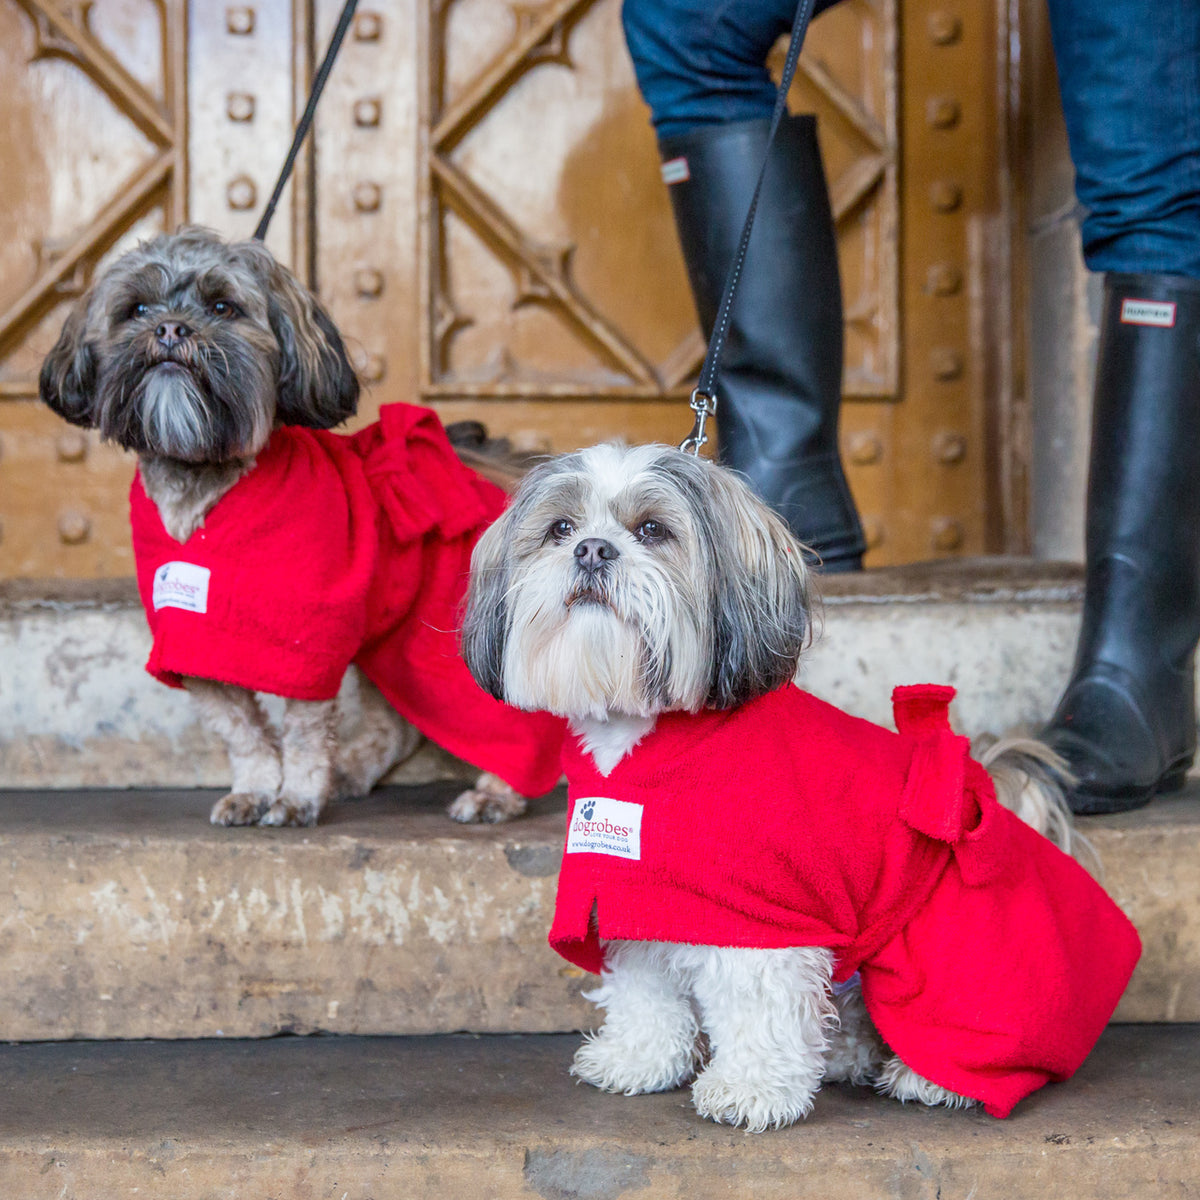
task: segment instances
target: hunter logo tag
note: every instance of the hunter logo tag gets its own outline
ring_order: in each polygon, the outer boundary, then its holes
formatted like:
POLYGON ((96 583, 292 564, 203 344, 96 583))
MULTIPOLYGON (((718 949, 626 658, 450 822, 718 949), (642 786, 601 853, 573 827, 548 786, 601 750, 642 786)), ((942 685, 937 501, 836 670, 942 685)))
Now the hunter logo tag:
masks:
POLYGON ((1120 319, 1122 323, 1167 328, 1174 327, 1176 318, 1176 304, 1172 302, 1162 302, 1127 298, 1122 301, 1120 319))

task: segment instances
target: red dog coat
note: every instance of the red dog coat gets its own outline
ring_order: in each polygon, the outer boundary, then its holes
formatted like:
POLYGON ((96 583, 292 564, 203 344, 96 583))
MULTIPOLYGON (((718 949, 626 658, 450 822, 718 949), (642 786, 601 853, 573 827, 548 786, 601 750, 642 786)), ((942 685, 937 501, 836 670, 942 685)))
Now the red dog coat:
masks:
POLYGON ((357 664, 405 718, 447 750, 503 778, 524 794, 537 795, 551 789, 560 777, 561 722, 544 714, 526 714, 499 703, 476 686, 458 652, 457 631, 473 543, 504 508, 505 494, 459 461, 433 411, 397 403, 383 407, 378 422, 351 436, 287 426, 276 430, 248 473, 219 500, 201 527, 182 545, 170 537, 136 476, 131 489, 131 522, 139 588, 154 642, 146 669, 162 682, 178 687, 182 676, 196 676, 297 699, 333 699, 350 662, 357 664))
POLYGON ((564 753, 572 805, 550 944, 568 960, 593 973, 602 966, 601 938, 744 947, 824 946, 836 952, 835 982, 860 971, 864 1001, 883 1038, 916 1072, 953 1091, 982 1101, 991 1115, 1005 1117, 1019 1100, 1048 1081, 1068 1078, 1084 1060, 1108 1021, 1140 955, 1140 940, 1131 923, 1083 868, 997 803, 991 779, 948 725, 949 687, 898 688, 893 696, 898 734, 846 714, 789 685, 733 711, 666 714, 635 750, 604 777, 574 738, 564 753))

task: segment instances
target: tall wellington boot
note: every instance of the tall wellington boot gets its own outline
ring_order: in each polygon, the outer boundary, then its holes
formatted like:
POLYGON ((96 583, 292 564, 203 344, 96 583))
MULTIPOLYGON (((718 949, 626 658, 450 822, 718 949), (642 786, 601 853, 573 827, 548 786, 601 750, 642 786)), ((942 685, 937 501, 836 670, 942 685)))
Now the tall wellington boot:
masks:
POLYGON ((1073 675, 1042 738, 1065 758, 1079 781, 1070 798, 1077 813, 1105 813, 1135 808, 1181 785, 1196 749, 1194 658, 1200 623, 1200 281, 1171 276, 1113 274, 1107 278, 1096 377, 1086 525, 1086 585, 1082 624, 1073 675))
MULTIPOLYGON (((818 554, 826 572, 859 569, 865 546, 861 525, 841 465, 837 439, 843 352, 842 305, 833 221, 813 116, 784 117, 774 141, 717 377, 720 461, 746 475, 757 492, 786 519, 795 534, 818 554)), ((701 127, 660 141, 663 169, 703 331, 709 338, 767 144, 769 120, 701 127)))

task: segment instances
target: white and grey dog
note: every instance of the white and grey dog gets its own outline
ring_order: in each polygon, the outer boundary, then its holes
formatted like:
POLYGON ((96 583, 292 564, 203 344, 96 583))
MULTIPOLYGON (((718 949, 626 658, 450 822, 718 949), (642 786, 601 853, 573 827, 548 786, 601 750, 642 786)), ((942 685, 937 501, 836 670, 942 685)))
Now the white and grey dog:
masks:
MULTIPOLYGON (((799 543, 734 474, 668 447, 601 445, 544 463, 526 478, 507 512, 475 547, 464 634, 466 661, 483 687, 512 704, 565 716, 601 775, 607 776, 651 732, 664 712, 727 709, 786 684, 794 675, 810 629, 810 582, 799 543)), ((755 949, 616 940, 605 942, 602 983, 589 997, 606 1010, 605 1024, 576 1053, 572 1073, 604 1090, 632 1094, 672 1089, 692 1080, 695 1109, 704 1116, 757 1131, 788 1124, 807 1114, 822 1080, 869 1081, 891 1096, 950 1106, 973 1103, 917 1075, 881 1043, 854 986, 835 995, 831 983, 834 955, 826 948, 755 949)), ((1009 744, 984 756, 1002 802, 1034 827, 1063 843, 1071 836, 1065 807, 1036 744, 1009 744)))
MULTIPOLYGON (((170 536, 182 545, 200 528, 222 497, 252 469, 276 427, 286 425, 330 430, 355 414, 360 386, 336 328, 316 298, 257 241, 228 243, 209 230, 186 227, 142 243, 104 270, 69 315, 41 370, 40 396, 58 414, 137 454, 141 482, 170 536)), ((227 683, 190 676, 184 682, 209 727, 226 742, 233 774, 231 791, 216 802, 210 815, 214 824, 312 825, 333 797, 365 795, 391 767, 417 749, 421 736, 354 667, 360 679, 361 719, 355 736, 339 742, 338 701, 287 699, 280 732, 274 729, 256 692, 227 683)), ((503 820, 522 812, 526 801, 495 775, 486 773, 450 807, 457 820, 503 820)), ((486 466, 468 452, 459 455, 486 474, 486 466)))

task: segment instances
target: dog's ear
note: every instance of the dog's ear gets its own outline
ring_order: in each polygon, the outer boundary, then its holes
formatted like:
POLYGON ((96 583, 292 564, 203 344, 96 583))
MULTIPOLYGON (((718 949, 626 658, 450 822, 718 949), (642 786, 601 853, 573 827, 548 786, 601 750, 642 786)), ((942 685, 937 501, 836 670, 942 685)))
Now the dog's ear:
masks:
POLYGON ((507 598, 511 582, 509 564, 516 508, 511 507, 485 531, 473 550, 462 635, 462 653, 469 671, 482 689, 500 701, 505 699, 504 663, 508 634, 509 616, 507 598))
POLYGON ((268 319, 279 346, 280 362, 277 386, 277 417, 280 423, 315 428, 332 428, 355 414, 360 391, 359 382, 334 323, 309 291, 287 270, 264 251, 258 266, 266 275, 264 282, 268 308, 268 319))
POLYGON ((719 468, 706 469, 710 502, 705 510, 712 523, 706 539, 713 555, 710 577, 713 586, 712 669, 706 706, 721 709, 732 708, 780 687, 793 679, 812 630, 809 577, 801 546, 781 518, 767 508, 738 476, 719 468))
POLYGON ((95 389, 96 379, 96 350, 86 338, 87 314, 91 296, 90 290, 77 304, 67 318, 56 343, 44 360, 39 377, 39 397, 54 411, 73 424, 88 427, 96 425, 95 389))

